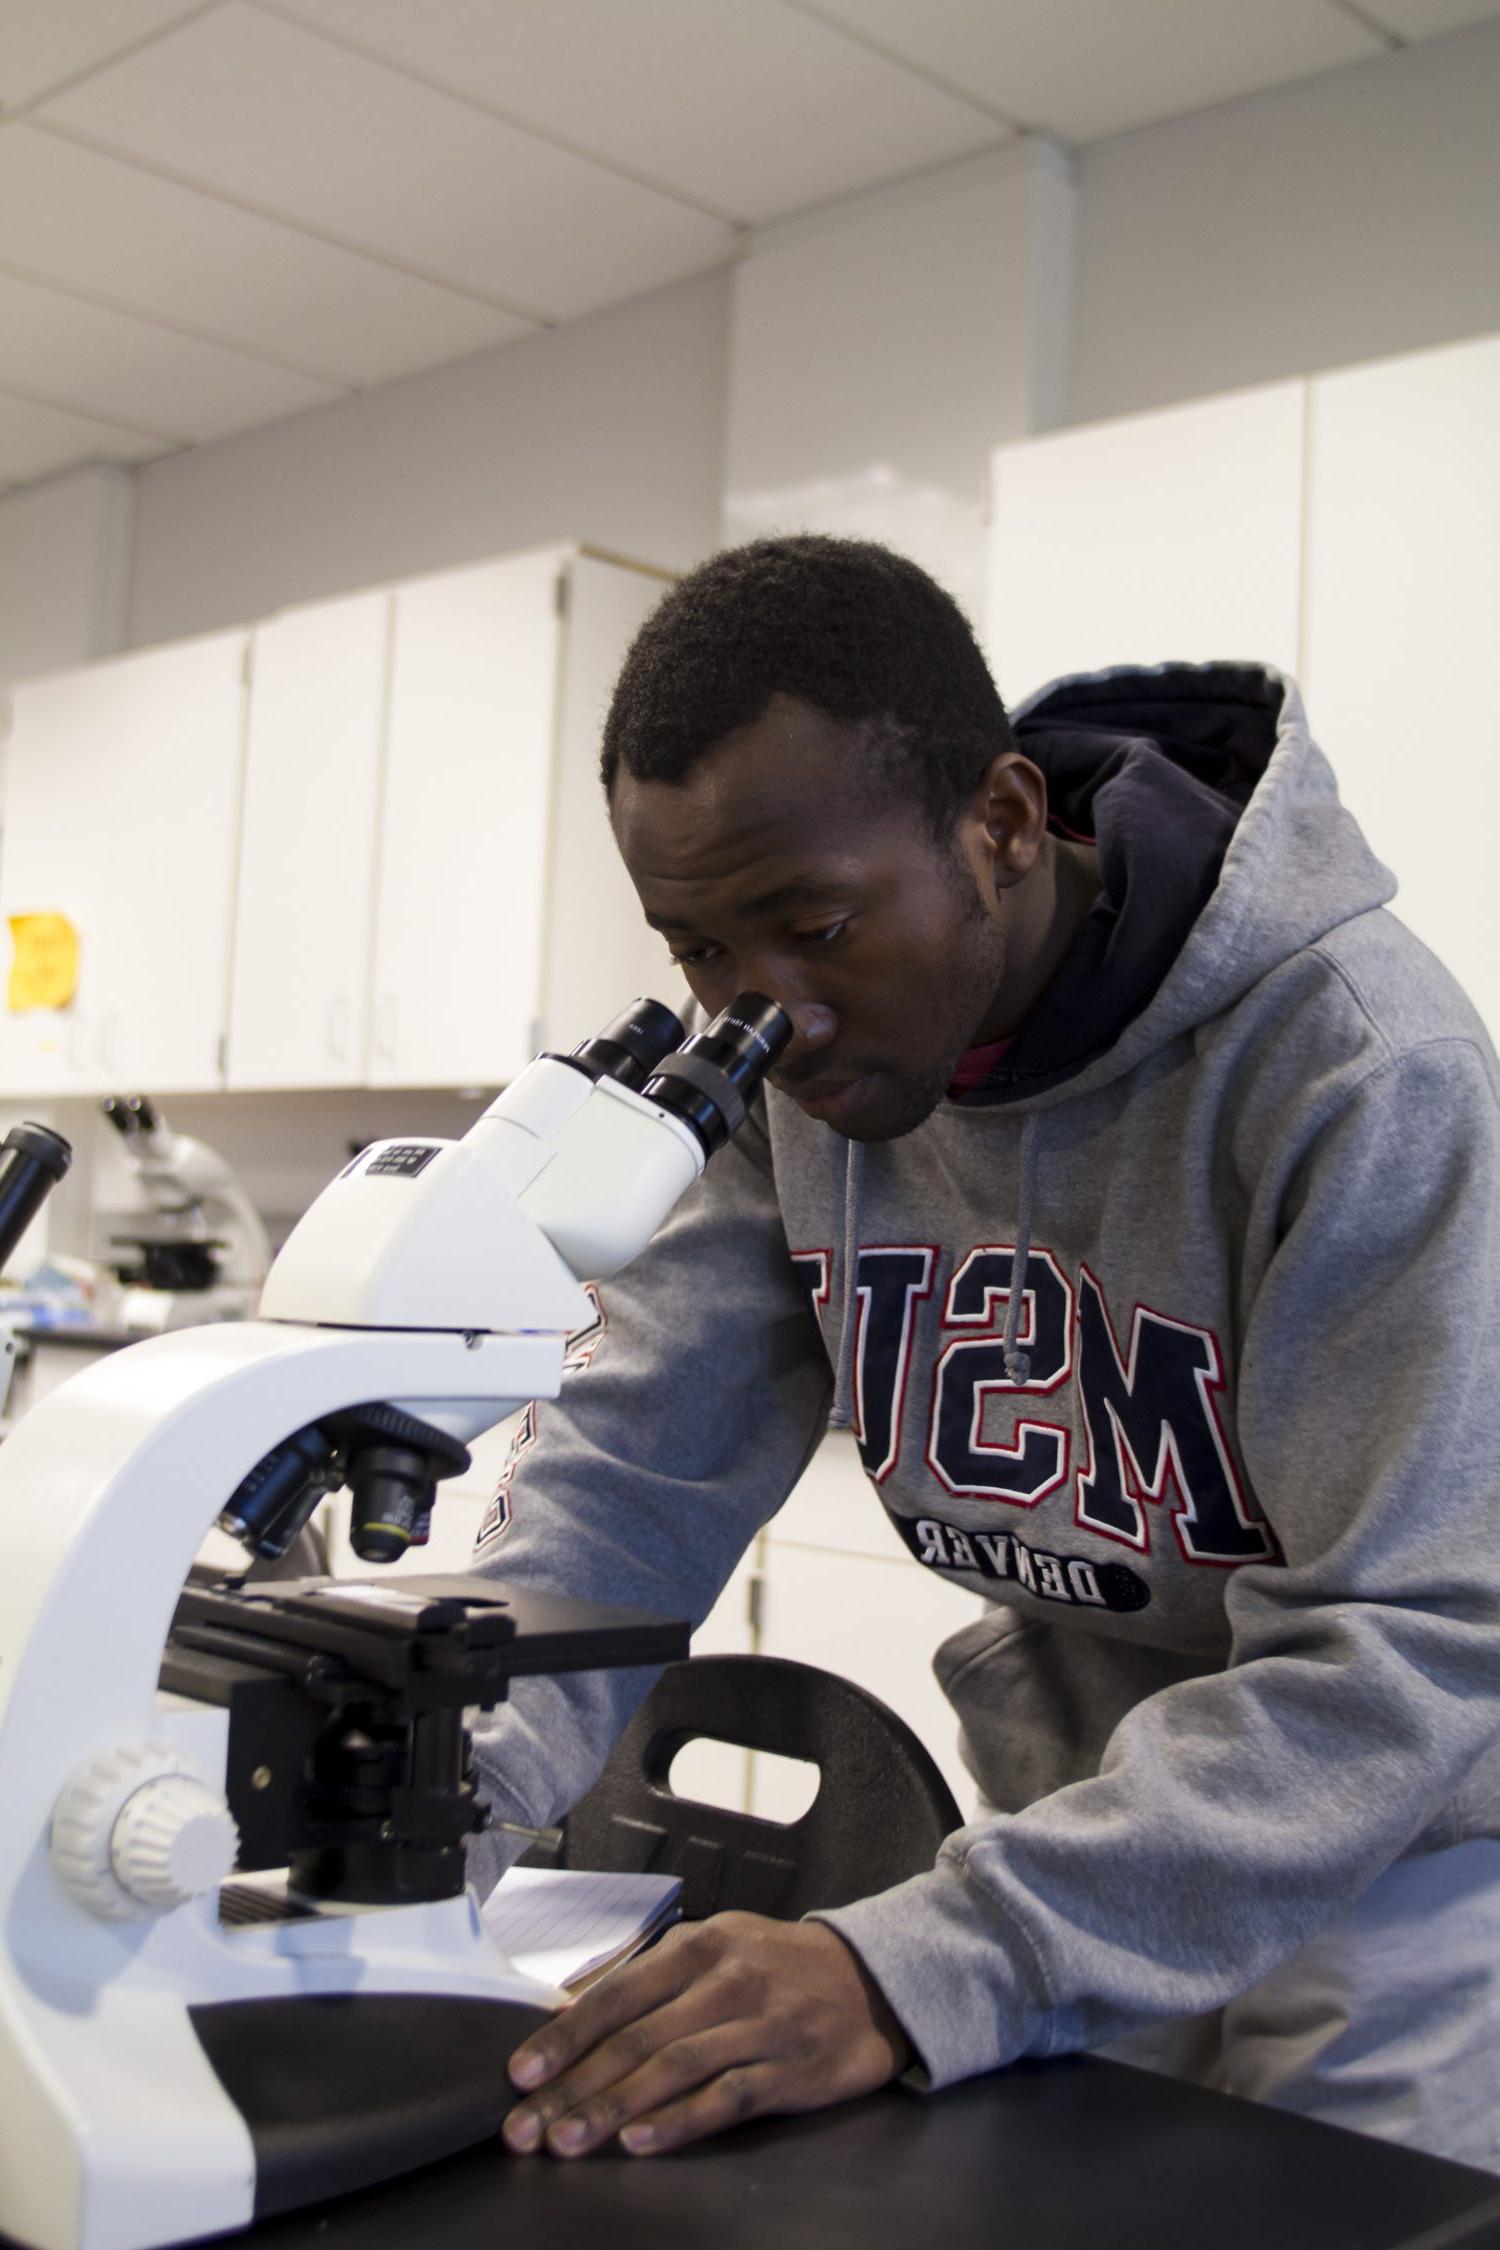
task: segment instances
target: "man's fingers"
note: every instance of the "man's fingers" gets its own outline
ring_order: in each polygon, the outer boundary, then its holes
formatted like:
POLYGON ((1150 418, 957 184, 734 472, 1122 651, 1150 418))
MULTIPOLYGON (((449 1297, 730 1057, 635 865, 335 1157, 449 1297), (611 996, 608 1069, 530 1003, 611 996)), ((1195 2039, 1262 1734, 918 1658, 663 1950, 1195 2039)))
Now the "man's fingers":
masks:
POLYGON ((517 2049, 509 2060, 511 2081, 524 2090, 547 2084, 593 2047, 628 2024, 679 1996, 690 1979, 691 1969, 677 1959, 680 1947, 672 1943, 673 1933, 637 1961, 627 1963, 600 1980, 517 2049))
MULTIPOLYGON (((728 2022, 682 2038, 670 2038, 631 2070, 618 2073, 618 2056, 604 2065, 615 2072, 590 2090, 581 2082, 596 2076, 593 2059, 525 2104, 535 2121, 521 2146, 539 2146, 544 2142, 553 2155, 585 2155, 620 2134, 628 2147, 631 2129, 692 2092, 723 2086, 725 2092, 712 2098, 711 2109, 724 2125, 749 2112, 738 2108, 749 2066, 766 2053, 756 2024, 728 2022)), ((506 2118, 506 2140, 516 2147, 519 2112, 506 2118)), ((704 2123, 698 2131, 714 2131, 704 2123)))
POLYGON ((749 2063, 731 2066, 702 2087, 643 2116, 619 2131, 620 2143, 630 2154, 640 2156, 663 2153, 770 2112, 804 2106, 788 2097, 785 2086, 786 2066, 782 2063, 749 2063))
MULTIPOLYGON (((559 2150, 571 2142, 591 2147, 628 2121, 734 2064, 784 2052, 792 2041, 788 2025, 769 2025, 738 1985, 739 1980, 710 1969, 687 1982, 671 1975, 666 2003, 636 2017, 625 2009, 623 2023, 546 2079, 506 2119, 503 2132, 513 2149, 534 2149, 543 2141, 559 2150), (558 2138, 558 2127, 583 2117, 588 2137, 572 2133, 558 2138)), ((683 1946, 684 1956, 697 1960, 698 1946, 683 1946)), ((551 2025, 537 2040, 551 2036, 551 2025)))
POLYGON ((726 1914, 673 1935, 649 1957, 614 1973, 546 2027, 512 2059, 512 2076, 528 2093, 502 2126, 506 2143, 519 2152, 544 2146, 562 2155, 581 2154, 615 2136, 636 2154, 676 2145, 767 2109, 812 2109, 872 2089, 898 2073, 911 2052, 904 2033, 853 1952, 837 1934, 820 1924, 782 1924, 747 1914, 726 1914))

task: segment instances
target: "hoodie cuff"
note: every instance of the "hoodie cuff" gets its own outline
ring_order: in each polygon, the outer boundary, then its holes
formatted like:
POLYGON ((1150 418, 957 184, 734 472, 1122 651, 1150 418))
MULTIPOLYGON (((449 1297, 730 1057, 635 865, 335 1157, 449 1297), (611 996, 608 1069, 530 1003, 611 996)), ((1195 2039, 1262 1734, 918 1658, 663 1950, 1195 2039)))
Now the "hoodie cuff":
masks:
POLYGON ((1012 2061, 1025 2052, 1046 2052, 1051 2010, 1044 1977, 1028 1938, 1013 1924, 997 1930, 993 1901, 987 1900, 982 1913, 971 1896, 961 1861, 944 1861, 932 1870, 867 1899, 805 1917, 826 1923, 858 1954, 917 2051, 922 2069, 908 2079, 935 2089, 1012 2061))

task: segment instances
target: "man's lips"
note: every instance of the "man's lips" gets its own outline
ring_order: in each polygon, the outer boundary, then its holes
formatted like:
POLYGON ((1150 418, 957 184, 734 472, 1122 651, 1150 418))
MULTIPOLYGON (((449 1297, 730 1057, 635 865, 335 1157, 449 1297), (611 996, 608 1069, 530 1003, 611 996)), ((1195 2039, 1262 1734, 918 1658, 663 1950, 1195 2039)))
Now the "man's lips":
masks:
POLYGON ((850 1078, 813 1080, 789 1082, 782 1080, 773 1081, 781 1090, 813 1116, 822 1118, 835 1116, 845 1109, 855 1107, 874 1073, 866 1073, 850 1078))

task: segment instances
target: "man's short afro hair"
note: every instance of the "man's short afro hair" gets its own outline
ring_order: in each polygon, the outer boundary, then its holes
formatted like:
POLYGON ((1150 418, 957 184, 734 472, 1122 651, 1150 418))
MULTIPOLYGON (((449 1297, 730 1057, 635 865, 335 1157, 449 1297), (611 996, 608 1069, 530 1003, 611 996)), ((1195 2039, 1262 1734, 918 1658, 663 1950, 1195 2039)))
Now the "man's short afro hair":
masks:
POLYGON ((954 600, 914 562, 876 543, 818 535, 764 538, 717 554, 673 586, 637 635, 618 680, 604 731, 600 773, 608 794, 621 771, 638 779, 676 783, 728 732, 756 721, 777 693, 800 699, 838 722, 879 721, 867 744, 879 785, 907 794, 943 841, 990 761, 1013 745, 1006 713, 971 628, 954 600))

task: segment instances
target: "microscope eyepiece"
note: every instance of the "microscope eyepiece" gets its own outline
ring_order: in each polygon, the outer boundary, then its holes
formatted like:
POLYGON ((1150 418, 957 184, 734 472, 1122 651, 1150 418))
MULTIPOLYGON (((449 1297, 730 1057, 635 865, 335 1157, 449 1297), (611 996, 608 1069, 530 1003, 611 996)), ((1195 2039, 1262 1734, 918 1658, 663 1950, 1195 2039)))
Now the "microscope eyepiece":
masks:
POLYGON ((582 1042, 565 1060, 596 1081, 606 1076, 638 1092, 666 1055, 679 1046, 684 1036, 683 1024, 671 1009, 653 999, 646 996, 635 1001, 596 1035, 582 1042))
POLYGON ((16 1124, 0 1143, 0 1266, 9 1259, 51 1189, 66 1174, 72 1159, 71 1144, 49 1128, 29 1121, 16 1124))
POLYGON ((774 1001, 756 992, 741 993, 702 1031, 662 1059, 643 1090, 645 1097, 679 1117, 693 1129, 707 1156, 712 1154, 741 1127, 755 1092, 792 1037, 792 1021, 774 1001))
POLYGON ((156 1131, 161 1119, 149 1099, 141 1095, 124 1096, 112 1095, 103 1098, 99 1104, 100 1112, 127 1141, 136 1135, 156 1131))

